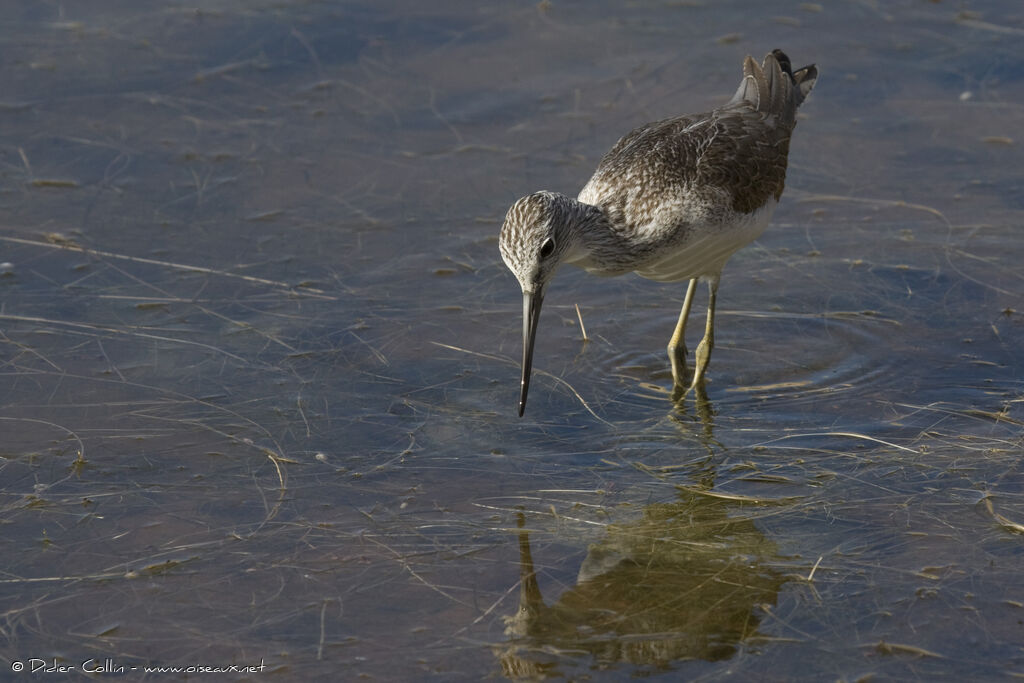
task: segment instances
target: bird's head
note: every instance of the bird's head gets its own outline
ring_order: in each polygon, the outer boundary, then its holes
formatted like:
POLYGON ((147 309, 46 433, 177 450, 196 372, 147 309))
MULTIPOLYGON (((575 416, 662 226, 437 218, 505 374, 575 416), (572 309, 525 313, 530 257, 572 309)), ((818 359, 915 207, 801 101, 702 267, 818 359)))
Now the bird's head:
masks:
POLYGON ((551 280, 557 268, 576 247, 577 223, 584 205, 561 194, 543 191, 518 199, 508 211, 500 235, 500 250, 503 260, 518 280, 523 294, 523 356, 521 394, 518 415, 523 416, 531 374, 533 350, 539 316, 547 283, 551 280))
POLYGON ((572 245, 574 209, 576 201, 557 193, 542 191, 521 198, 512 205, 507 214, 500 235, 500 250, 503 260, 518 280, 524 294, 538 293, 542 296, 545 288, 572 245))

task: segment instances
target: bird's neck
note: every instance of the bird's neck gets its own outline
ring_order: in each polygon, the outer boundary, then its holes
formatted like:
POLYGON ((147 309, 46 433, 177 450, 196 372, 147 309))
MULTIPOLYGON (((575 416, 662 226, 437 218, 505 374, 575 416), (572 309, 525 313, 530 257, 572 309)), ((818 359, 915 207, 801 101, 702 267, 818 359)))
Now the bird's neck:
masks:
POLYGON ((566 261, 599 275, 618 275, 632 271, 640 265, 638 257, 643 250, 638 250, 635 238, 631 238, 630 232, 625 224, 604 208, 569 198, 572 207, 570 221, 566 223, 571 226, 573 246, 566 261))

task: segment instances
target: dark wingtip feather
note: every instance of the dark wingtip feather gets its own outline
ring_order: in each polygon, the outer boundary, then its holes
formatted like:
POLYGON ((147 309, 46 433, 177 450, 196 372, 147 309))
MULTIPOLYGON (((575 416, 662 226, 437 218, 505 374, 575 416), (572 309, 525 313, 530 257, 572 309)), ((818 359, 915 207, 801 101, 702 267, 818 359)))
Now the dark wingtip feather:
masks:
POLYGON ((793 74, 793 80, 797 87, 799 94, 799 101, 802 102, 814 87, 818 75, 818 71, 815 64, 811 64, 800 69, 793 74))
POLYGON ((796 110, 813 87, 818 74, 816 67, 812 64, 794 72, 790 58, 781 49, 775 49, 763 59, 763 67, 748 56, 744 61, 744 78, 729 104, 747 102, 757 110, 781 116, 785 120, 794 120, 796 110))
POLYGON ((776 47, 771 54, 779 64, 783 72, 792 77, 793 75, 790 58, 781 50, 776 47))

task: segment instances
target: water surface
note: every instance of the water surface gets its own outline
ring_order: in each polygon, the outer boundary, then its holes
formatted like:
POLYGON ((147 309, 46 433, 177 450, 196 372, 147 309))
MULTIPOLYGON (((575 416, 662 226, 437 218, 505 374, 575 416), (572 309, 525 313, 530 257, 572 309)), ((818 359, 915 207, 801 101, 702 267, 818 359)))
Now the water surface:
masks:
POLYGON ((632 675, 717 679, 999 678, 1024 674, 1021 452, 1024 218, 1020 142, 1023 15, 1015 3, 796 3, 765 10, 759 3, 325 3, 225 2, 198 9, 173 3, 10 4, 2 25, 0 300, 0 505, 3 511, 0 653, 5 670, 34 658, 76 667, 93 658, 123 666, 259 666, 262 673, 227 672, 228 679, 319 677, 395 680, 565 677, 613 680, 632 675), (617 137, 644 121, 719 105, 736 89, 742 57, 779 47, 822 72, 794 135, 786 193, 768 232, 732 259, 724 271, 707 406, 671 404, 665 348, 685 287, 560 271, 545 301, 527 416, 517 419, 520 293, 497 255, 497 228, 514 198, 541 188, 575 194, 617 137))

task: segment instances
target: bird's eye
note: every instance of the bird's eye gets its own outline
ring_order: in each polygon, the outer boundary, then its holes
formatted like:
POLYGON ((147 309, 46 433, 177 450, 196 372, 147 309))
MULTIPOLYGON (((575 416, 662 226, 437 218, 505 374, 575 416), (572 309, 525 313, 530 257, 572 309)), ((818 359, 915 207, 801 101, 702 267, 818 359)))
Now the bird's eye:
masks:
POLYGON ((552 238, 548 238, 542 243, 539 254, 541 258, 546 258, 550 256, 553 252, 555 248, 555 243, 552 238))

